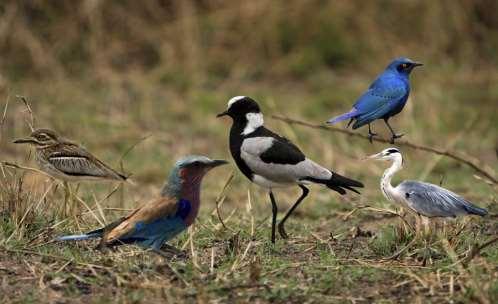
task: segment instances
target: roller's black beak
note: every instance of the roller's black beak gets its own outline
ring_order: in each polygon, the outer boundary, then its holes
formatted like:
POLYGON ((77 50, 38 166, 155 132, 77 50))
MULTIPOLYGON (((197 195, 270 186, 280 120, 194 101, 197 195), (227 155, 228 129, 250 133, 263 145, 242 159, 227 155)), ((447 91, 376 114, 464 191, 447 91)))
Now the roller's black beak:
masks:
POLYGON ((411 64, 414 66, 412 67, 423 66, 424 64, 420 62, 415 62, 411 64))
POLYGON ((213 159, 210 165, 212 167, 216 167, 230 163, 228 161, 219 159, 215 159, 214 161, 213 159))
POLYGON ((17 139, 13 141, 13 143, 18 144, 28 144, 37 143, 31 138, 19 138, 21 139, 17 139))
POLYGON ((216 118, 217 116, 217 118, 229 115, 228 112, 229 111, 224 111, 224 112, 217 114, 216 118))

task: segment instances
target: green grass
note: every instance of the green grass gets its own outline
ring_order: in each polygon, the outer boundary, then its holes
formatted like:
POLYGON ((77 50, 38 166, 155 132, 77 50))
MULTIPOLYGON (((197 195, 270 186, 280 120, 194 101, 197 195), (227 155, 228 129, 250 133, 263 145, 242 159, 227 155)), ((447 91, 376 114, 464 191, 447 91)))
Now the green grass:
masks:
MULTIPOLYGON (((435 302, 445 301, 468 302, 485 299, 496 300, 496 274, 493 269, 497 262, 498 252, 496 245, 487 248, 467 265, 457 263, 437 236, 417 242, 396 261, 382 261, 409 243, 413 236, 404 230, 398 218, 365 209, 343 218, 356 207, 367 204, 379 208, 393 208, 382 196, 378 188, 379 179, 385 164, 361 162, 356 159, 384 148, 380 143, 372 145, 335 134, 289 126, 266 117, 267 124, 296 142, 314 159, 364 182, 366 187, 361 196, 350 195, 341 198, 325 189, 314 187, 311 194, 288 223, 287 230, 293 237, 287 241, 279 239, 274 246, 269 243, 269 204, 266 193, 251 185, 252 212, 247 210, 247 180, 237 172, 220 212, 230 230, 225 230, 213 214, 214 202, 233 168, 225 167, 207 176, 203 186, 203 205, 193 238, 195 259, 191 254, 188 232, 170 243, 189 252, 189 259, 168 261, 138 248, 129 247, 101 252, 94 249, 96 242, 56 243, 50 242, 56 235, 88 230, 100 226, 93 215, 80 205, 77 225, 73 217, 65 220, 55 213, 62 203, 62 188, 49 192, 38 208, 29 212, 21 226, 19 222, 27 207, 37 203, 51 182, 35 174, 4 168, 3 183, 11 185, 22 177, 22 191, 15 187, 1 191, 3 207, 0 228, 0 271, 6 273, 3 300, 28 303, 40 298, 100 303, 115 299, 120 302, 162 301, 263 302, 347 302, 357 301, 390 303, 420 298, 435 302), (251 237, 251 216, 257 227, 251 237), (211 255, 215 262, 211 270, 211 255)), ((130 86, 140 101, 114 101, 112 96, 119 95, 119 89, 89 90, 85 82, 77 84, 71 81, 55 82, 51 91, 35 83, 13 83, 14 92, 25 95, 28 90, 38 125, 52 127, 85 144, 87 148, 117 168, 120 156, 134 144, 140 142, 122 161, 126 171, 132 173, 136 185, 127 185, 101 204, 105 208, 130 208, 156 194, 175 158, 188 153, 230 158, 226 147, 228 123, 213 116, 225 107, 225 93, 190 91, 188 96, 161 99, 169 92, 136 79, 130 86)), ((418 120, 412 125, 410 117, 425 109, 429 101, 438 113, 446 103, 442 101, 432 102, 423 95, 410 103, 414 111, 408 110, 395 121, 396 129, 407 130, 409 140, 440 146, 460 136, 451 148, 476 156, 496 169, 492 147, 498 130, 492 127, 497 115, 484 104, 478 121, 462 135, 457 123, 464 111, 457 106, 441 121, 418 120), (486 128, 486 137, 478 136, 486 128)), ((309 79, 312 94, 305 89, 262 85, 242 91, 260 98, 265 113, 279 113, 319 123, 347 106, 347 102, 367 80, 340 78, 325 74, 321 80, 309 79), (331 90, 321 84, 336 81, 344 83, 340 90, 331 90), (335 108, 330 105, 331 101, 342 101, 335 108)), ((403 148, 406 159, 405 169, 394 179, 422 178, 438 184, 442 178, 445 186, 467 197, 496 214, 496 190, 472 176, 472 170, 451 160, 403 148)), ((474 220, 456 237, 451 230, 445 236, 459 261, 475 243, 481 244, 497 233, 494 218, 474 220)), ((95 197, 102 200, 115 186, 107 184, 82 183, 76 192, 91 208, 95 208, 95 197)), ((4 159, 26 165, 34 165, 25 147, 8 145, 4 159)), ((6 120, 21 120, 26 116, 20 103, 11 96, 6 120)), ((275 192, 281 211, 287 209, 299 193, 292 190, 275 192)), ((22 125, 4 131, 5 141, 25 135, 28 129, 22 125)), ((103 210, 108 222, 123 215, 125 211, 103 210)), ((457 105, 469 97, 454 95, 457 105)), ((418 87, 423 79, 413 77, 418 87)), ((456 228, 460 220, 449 225, 456 228)), ((383 133, 382 125, 375 125, 383 133)))

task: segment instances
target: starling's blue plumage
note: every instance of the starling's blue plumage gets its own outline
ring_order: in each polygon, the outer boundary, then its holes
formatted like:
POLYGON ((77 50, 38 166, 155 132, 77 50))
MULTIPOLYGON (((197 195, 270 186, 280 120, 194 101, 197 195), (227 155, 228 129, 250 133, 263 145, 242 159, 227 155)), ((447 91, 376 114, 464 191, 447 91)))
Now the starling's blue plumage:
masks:
POLYGON ((226 163, 226 161, 214 160, 201 156, 188 156, 177 162, 170 176, 169 181, 163 188, 161 196, 146 203, 134 211, 128 216, 120 219, 104 228, 99 229, 85 234, 64 236, 57 239, 61 241, 72 240, 82 240, 94 238, 102 238, 102 244, 109 246, 134 243, 142 247, 151 248, 158 252, 163 244, 177 235, 193 223, 198 213, 200 202, 200 185, 203 175, 212 168, 226 163))
POLYGON ((370 86, 366 92, 358 99, 349 112, 333 118, 327 122, 333 124, 345 120, 350 119, 348 126, 354 121, 352 128, 355 129, 368 124, 369 126, 369 134, 370 138, 375 135, 370 128, 370 123, 378 119, 384 119, 392 134, 392 142, 396 138, 403 136, 395 134, 388 122, 389 118, 399 113, 405 105, 409 95, 410 91, 409 75, 413 68, 421 64, 406 58, 397 58, 391 62, 383 72, 370 86))

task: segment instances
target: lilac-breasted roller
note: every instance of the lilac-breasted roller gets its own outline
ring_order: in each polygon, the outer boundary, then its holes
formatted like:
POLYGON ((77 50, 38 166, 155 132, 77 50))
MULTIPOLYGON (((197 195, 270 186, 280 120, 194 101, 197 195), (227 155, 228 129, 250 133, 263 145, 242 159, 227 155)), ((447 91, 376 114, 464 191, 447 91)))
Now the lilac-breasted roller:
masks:
POLYGON ((213 168, 228 163, 223 160, 213 160, 203 156, 191 155, 178 160, 170 174, 168 182, 164 185, 159 196, 145 203, 128 215, 103 228, 79 235, 70 235, 56 238, 60 241, 73 240, 83 240, 95 238, 101 238, 101 246, 112 246, 126 244, 136 244, 142 247, 149 248, 162 255, 166 253, 160 249, 165 245, 166 249, 176 255, 179 251, 175 248, 165 244, 193 223, 197 217, 200 205, 200 185, 205 174, 213 168))

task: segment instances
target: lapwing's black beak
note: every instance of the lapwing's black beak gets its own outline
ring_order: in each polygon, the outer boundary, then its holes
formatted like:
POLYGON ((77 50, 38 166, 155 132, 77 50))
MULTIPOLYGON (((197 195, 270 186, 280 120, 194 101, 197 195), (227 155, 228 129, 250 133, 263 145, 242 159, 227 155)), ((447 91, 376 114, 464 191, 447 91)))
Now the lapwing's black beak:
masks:
POLYGON ((221 117, 226 116, 228 115, 228 111, 224 111, 224 112, 217 114, 216 118, 217 116, 217 118, 221 117))

